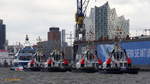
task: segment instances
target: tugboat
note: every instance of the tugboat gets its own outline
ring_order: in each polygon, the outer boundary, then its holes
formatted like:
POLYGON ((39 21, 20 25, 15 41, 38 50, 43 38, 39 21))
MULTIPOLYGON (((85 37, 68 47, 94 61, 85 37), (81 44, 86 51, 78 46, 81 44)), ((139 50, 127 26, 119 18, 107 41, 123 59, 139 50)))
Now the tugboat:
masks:
POLYGON ((27 65, 28 69, 28 70, 33 71, 40 71, 42 67, 42 66, 41 62, 36 58, 38 58, 37 53, 35 57, 34 55, 30 60, 27 65))
POLYGON ((44 64, 43 69, 47 70, 48 71, 66 71, 71 70, 71 68, 68 60, 64 57, 64 53, 58 50, 54 49, 52 53, 50 55, 47 60, 44 64))
POLYGON ((29 61, 36 55, 36 52, 34 48, 30 45, 28 35, 26 35, 25 44, 25 46, 16 53, 15 58, 12 62, 12 66, 9 68, 12 70, 20 71, 27 70, 28 69, 28 65, 27 67, 29 61))
POLYGON ((119 42, 116 42, 114 46, 114 50, 113 48, 112 52, 109 52, 109 55, 106 60, 103 64, 103 67, 101 71, 107 73, 117 74, 124 73, 137 74, 139 70, 139 68, 136 68, 132 66, 132 62, 131 59, 127 54, 125 49, 121 48, 121 45, 120 47, 119 42))
POLYGON ((86 49, 88 50, 83 50, 85 51, 81 53, 83 54, 77 54, 76 58, 77 57, 79 58, 76 59, 75 66, 72 66, 74 72, 75 71, 80 71, 83 72, 81 71, 86 72, 97 72, 100 68, 101 70, 102 64, 102 60, 101 59, 97 57, 97 53, 96 49, 93 53, 92 51, 94 50, 86 49))

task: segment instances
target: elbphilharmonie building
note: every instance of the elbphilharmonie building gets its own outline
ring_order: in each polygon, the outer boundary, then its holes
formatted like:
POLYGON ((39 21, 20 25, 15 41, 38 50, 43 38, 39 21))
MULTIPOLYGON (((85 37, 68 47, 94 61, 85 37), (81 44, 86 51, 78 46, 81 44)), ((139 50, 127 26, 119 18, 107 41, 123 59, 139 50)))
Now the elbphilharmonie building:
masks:
POLYGON ((129 22, 128 18, 127 21, 124 16, 119 16, 119 18, 116 12, 115 8, 111 9, 108 3, 108 2, 103 5, 99 7, 95 6, 93 9, 92 7, 90 13, 88 17, 86 17, 84 23, 85 21, 86 35, 86 40, 99 40, 100 38, 107 37, 109 39, 113 39, 120 34, 120 37, 123 38, 127 37, 128 34, 129 36, 129 22))

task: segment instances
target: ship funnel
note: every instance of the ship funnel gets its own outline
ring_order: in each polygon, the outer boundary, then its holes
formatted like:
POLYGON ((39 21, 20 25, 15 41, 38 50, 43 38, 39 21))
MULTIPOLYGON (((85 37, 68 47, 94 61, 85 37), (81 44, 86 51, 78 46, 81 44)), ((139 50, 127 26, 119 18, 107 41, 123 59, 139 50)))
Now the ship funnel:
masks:
POLYGON ((31 44, 30 44, 28 35, 26 35, 24 46, 31 46, 31 44))
POLYGON ((29 41, 28 35, 26 35, 26 39, 24 40, 29 41))

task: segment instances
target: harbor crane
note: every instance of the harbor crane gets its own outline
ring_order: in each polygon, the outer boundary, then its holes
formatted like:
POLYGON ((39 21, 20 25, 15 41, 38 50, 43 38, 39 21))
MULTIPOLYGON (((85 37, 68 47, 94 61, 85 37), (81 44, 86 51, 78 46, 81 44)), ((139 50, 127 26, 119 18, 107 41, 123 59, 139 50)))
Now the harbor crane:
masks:
POLYGON ((81 40, 84 41, 85 39, 85 31, 86 33, 84 21, 86 14, 87 8, 89 4, 90 0, 77 0, 77 11, 75 17, 76 23, 75 36, 75 41, 81 40))
POLYGON ((76 58, 76 54, 78 49, 78 45, 75 43, 80 40, 83 41, 87 40, 86 39, 85 34, 86 34, 85 23, 84 25, 84 20, 86 16, 86 13, 90 0, 77 0, 77 11, 75 15, 75 19, 76 23, 75 28, 75 39, 73 47, 74 52, 73 57, 74 61, 76 58), (81 39, 80 37, 81 35, 81 39))
POLYGON ((73 45, 73 49, 74 53, 73 54, 73 59, 75 63, 76 57, 76 55, 78 50, 78 46, 79 46, 78 42, 83 41, 83 42, 86 41, 86 30, 84 20, 85 19, 88 6, 91 0, 76 0, 77 2, 77 11, 75 15, 76 24, 75 27, 75 39, 73 45))

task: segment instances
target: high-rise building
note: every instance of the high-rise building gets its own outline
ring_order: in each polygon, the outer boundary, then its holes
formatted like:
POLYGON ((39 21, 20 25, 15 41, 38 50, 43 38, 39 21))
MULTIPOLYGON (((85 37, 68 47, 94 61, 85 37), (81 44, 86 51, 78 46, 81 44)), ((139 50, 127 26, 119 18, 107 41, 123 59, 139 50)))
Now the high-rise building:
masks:
POLYGON ((49 28, 48 37, 48 44, 49 48, 54 49, 54 48, 59 49, 61 48, 61 32, 59 31, 59 27, 51 27, 49 28))
POLYGON ((49 28, 48 37, 48 41, 51 40, 61 40, 61 34, 59 30, 59 27, 51 27, 49 28))
POLYGON ((64 29, 62 29, 61 34, 61 47, 63 48, 69 45, 67 44, 66 40, 66 35, 69 35, 67 34, 66 34, 66 30, 64 29))
POLYGON ((128 34, 129 36, 129 20, 127 20, 122 16, 118 17, 116 12, 115 8, 111 9, 108 3, 108 2, 103 5, 99 7, 95 6, 96 7, 91 9, 89 17, 86 17, 85 20, 86 36, 86 40, 96 40, 100 39, 104 37, 107 37, 109 39, 114 39, 117 35, 118 37, 118 31, 119 33, 121 37, 121 38, 125 38, 128 34))
POLYGON ((6 36, 6 27, 4 23, 3 25, 3 20, 0 19, 0 49, 5 49, 6 36))
POLYGON ((61 32, 61 42, 62 48, 64 46, 65 42, 65 31, 64 28, 61 32))

